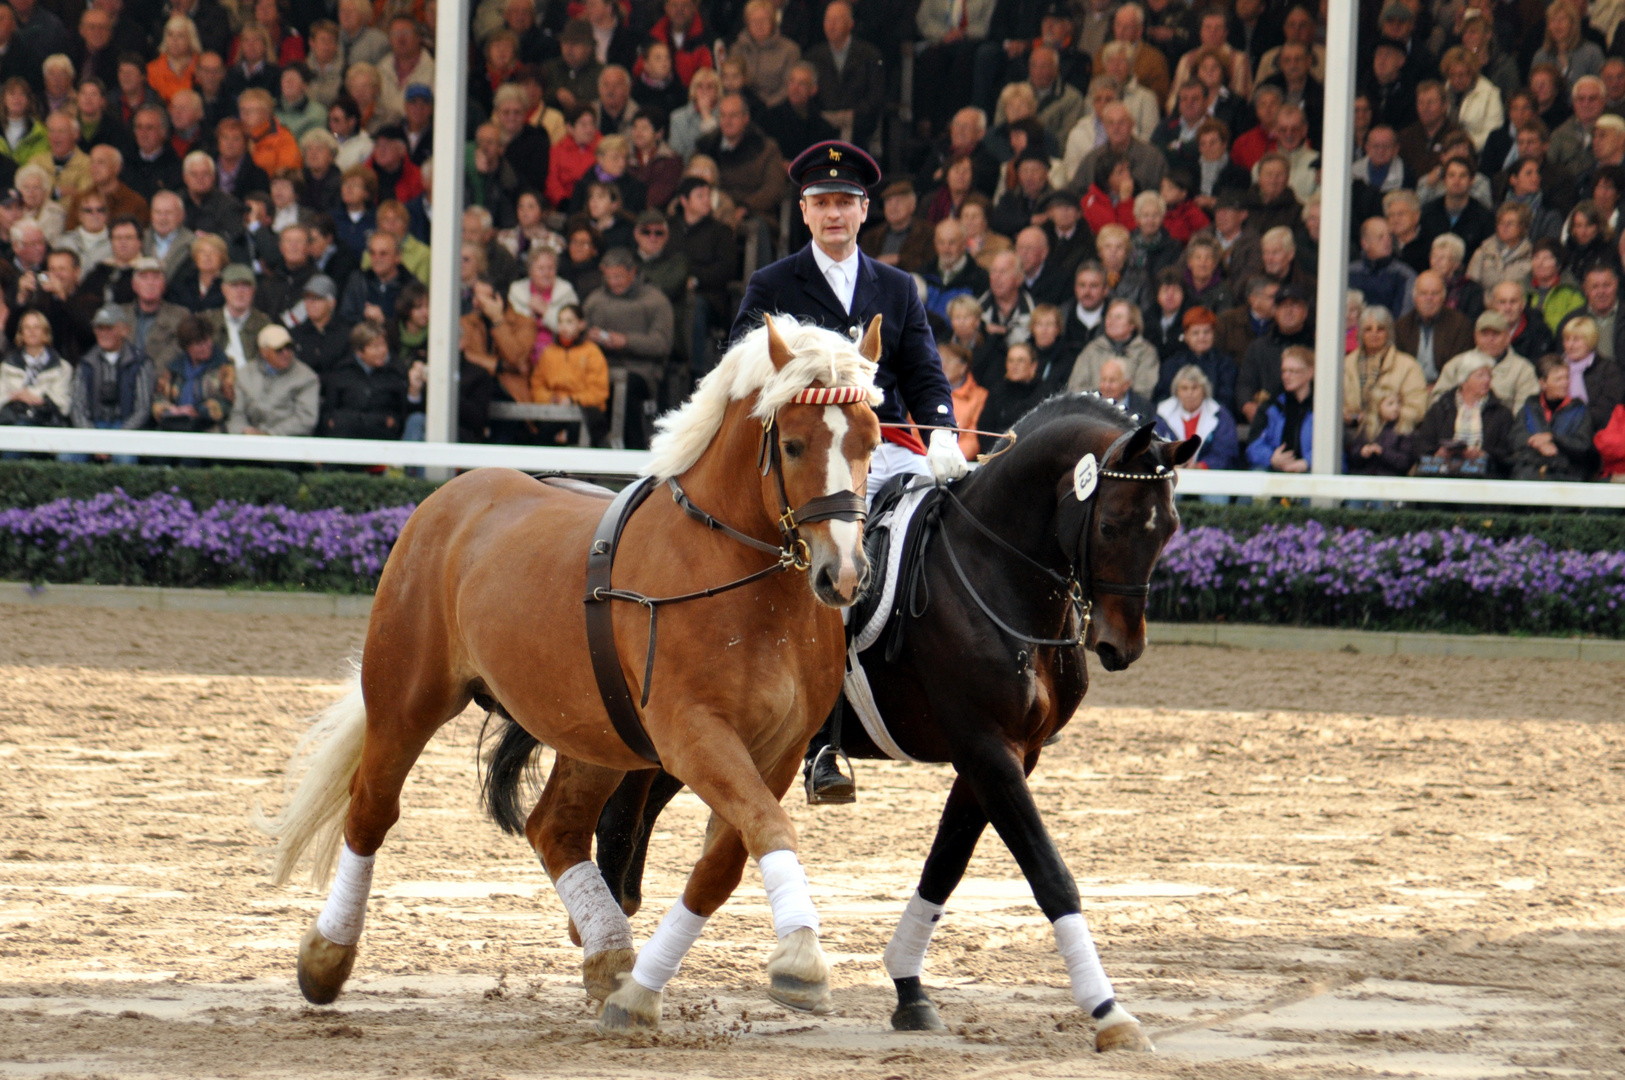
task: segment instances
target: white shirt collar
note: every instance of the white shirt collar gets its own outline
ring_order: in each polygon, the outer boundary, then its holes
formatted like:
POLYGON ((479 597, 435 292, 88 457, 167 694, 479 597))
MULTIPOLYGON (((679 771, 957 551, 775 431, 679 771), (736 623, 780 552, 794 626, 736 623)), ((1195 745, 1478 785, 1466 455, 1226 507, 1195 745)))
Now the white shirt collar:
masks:
POLYGON ((838 299, 850 314, 852 307, 859 264, 859 251, 855 248, 850 256, 839 263, 825 253, 815 241, 811 246, 815 262, 838 299))

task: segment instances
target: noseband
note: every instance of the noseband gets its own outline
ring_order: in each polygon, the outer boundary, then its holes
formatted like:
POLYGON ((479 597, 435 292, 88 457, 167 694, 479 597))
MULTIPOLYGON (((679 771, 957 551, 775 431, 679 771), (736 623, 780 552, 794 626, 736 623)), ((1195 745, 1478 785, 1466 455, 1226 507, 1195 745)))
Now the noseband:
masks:
MULTIPOLYGON (((1093 592, 1147 599, 1150 594, 1150 583, 1132 584, 1105 580, 1093 575, 1086 539, 1091 528, 1100 479, 1128 482, 1160 482, 1173 480, 1175 471, 1159 464, 1153 473, 1131 473, 1096 467, 1092 453, 1078 463, 1072 488, 1062 496, 1057 514, 1056 538, 1068 560, 1069 573, 1063 576, 1030 557, 979 522, 948 487, 943 489, 948 498, 981 533, 1056 583, 1064 590, 1072 606, 1078 632, 1075 638, 1040 638, 1018 632, 997 616, 973 587, 944 531, 944 546, 960 582, 979 609, 1004 633, 1030 645, 1082 647, 1092 619, 1093 592)), ((1099 460, 1109 464, 1137 429, 1122 432, 1099 460)))
MULTIPOLYGON (((758 461, 762 477, 772 471, 778 496, 780 543, 777 547, 723 523, 693 503, 674 476, 666 481, 674 502, 692 519, 740 543, 775 557, 774 564, 728 583, 667 597, 652 597, 633 590, 612 588, 611 573, 620 535, 630 517, 652 491, 656 481, 646 476, 623 490, 602 516, 589 553, 585 603, 588 643, 596 681, 613 725, 628 747, 655 766, 661 762, 633 705, 614 640, 610 601, 634 602, 649 611, 649 636, 640 706, 648 705, 657 643, 657 617, 660 606, 715 596, 789 570, 806 571, 811 565, 811 552, 800 527, 826 520, 866 521, 867 500, 850 490, 814 497, 797 508, 791 508, 785 486, 776 411, 762 421, 762 439, 758 461)), ((808 387, 791 398, 789 404, 836 405, 867 401, 867 388, 847 386, 830 388, 808 387)), ((832 445, 831 454, 841 450, 832 445)))

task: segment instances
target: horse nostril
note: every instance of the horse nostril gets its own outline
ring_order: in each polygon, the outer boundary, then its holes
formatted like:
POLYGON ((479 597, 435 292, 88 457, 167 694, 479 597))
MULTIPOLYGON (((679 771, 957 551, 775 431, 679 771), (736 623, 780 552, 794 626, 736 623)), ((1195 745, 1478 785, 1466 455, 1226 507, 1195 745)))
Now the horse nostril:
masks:
POLYGON ((818 572, 815 581, 818 590, 826 594, 834 593, 834 582, 829 572, 828 568, 821 568, 818 572))

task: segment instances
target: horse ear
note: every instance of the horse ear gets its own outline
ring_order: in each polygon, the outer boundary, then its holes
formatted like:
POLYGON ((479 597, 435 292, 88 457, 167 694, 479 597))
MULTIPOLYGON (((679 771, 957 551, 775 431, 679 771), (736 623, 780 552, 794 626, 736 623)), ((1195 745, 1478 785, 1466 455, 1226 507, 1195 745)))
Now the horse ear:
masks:
POLYGON ((1154 437, 1155 423, 1148 423, 1136 430, 1124 446, 1115 464, 1126 464, 1143 453, 1151 446, 1154 437))
POLYGON ((774 324, 774 320, 769 316, 764 319, 764 324, 767 330, 768 346, 770 359, 776 370, 782 370, 793 358, 793 354, 778 332, 774 324))
POLYGON ((873 318, 859 346, 860 353, 871 362, 878 364, 882 353, 882 344, 880 334, 882 316, 877 313, 873 318))
POLYGON ((1200 448, 1203 442, 1201 435, 1195 435, 1175 445, 1172 451, 1172 465, 1181 466, 1192 460, 1200 448))

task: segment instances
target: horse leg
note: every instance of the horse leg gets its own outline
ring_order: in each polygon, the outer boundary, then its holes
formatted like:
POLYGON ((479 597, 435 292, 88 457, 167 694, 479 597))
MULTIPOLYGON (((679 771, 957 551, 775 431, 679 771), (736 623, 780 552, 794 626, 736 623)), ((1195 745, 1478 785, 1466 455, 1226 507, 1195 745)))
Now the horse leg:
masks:
MULTIPOLYGON (((768 961, 769 997, 787 1007, 820 1015, 830 1012, 829 966, 817 939, 820 923, 798 855, 795 826, 779 802, 800 768, 800 746, 761 772, 732 728, 718 723, 708 738, 694 737, 681 749, 681 759, 668 763, 673 775, 681 777, 708 806, 739 833, 747 854, 757 860, 770 904, 779 943, 768 961)), ((732 890, 731 884, 713 900, 718 906, 732 890)))
POLYGON ((928 945, 950 895, 960 882, 988 821, 966 778, 956 775, 915 894, 908 903, 884 955, 884 965, 897 990, 898 1003, 891 1020, 895 1031, 937 1031, 945 1027, 920 981, 928 945))
POLYGON ((650 833, 662 810, 683 787, 682 783, 659 769, 629 773, 606 804, 596 829, 598 867, 623 910, 630 917, 640 909, 642 897, 641 887, 650 833))
POLYGON ((527 820, 526 836, 549 875, 579 937, 583 950, 583 983, 590 996, 601 1001, 614 991, 619 975, 631 968, 634 958, 630 925, 591 857, 593 830, 608 797, 625 774, 559 755, 538 803, 527 820))
MULTIPOLYGON (((400 814, 399 794, 411 769, 432 735, 467 704, 451 688, 418 686, 404 691, 372 684, 365 701, 359 687, 329 711, 328 718, 344 712, 339 726, 363 730, 358 763, 348 781, 348 800, 336 875, 323 908, 301 939, 297 968, 298 982, 303 995, 314 1004, 328 1004, 337 998, 352 970, 363 926, 377 850, 400 814)), ((343 732, 337 731, 319 753, 330 758, 344 741, 343 732)), ((317 778, 322 760, 318 759, 305 783, 317 778)), ((303 783, 294 804, 306 791, 303 783)))
POLYGON ((1033 889, 1036 901, 1053 926, 1060 951, 1068 971, 1075 1003, 1097 1020, 1097 1050, 1153 1050, 1136 1019, 1116 1001, 1112 986, 1104 971, 1084 917, 1075 881, 1048 833, 1025 779, 1037 756, 1024 763, 1003 741, 983 738, 954 756, 960 778, 967 779, 987 817, 1011 852, 1033 889))
POLYGON ((607 999, 597 1027, 605 1033, 641 1028, 658 1028, 663 990, 679 969, 683 959, 702 933, 707 920, 737 887, 749 857, 737 831, 713 812, 708 824, 703 855, 693 868, 682 896, 672 905, 650 939, 639 952, 629 978, 623 978, 619 989, 607 999))

